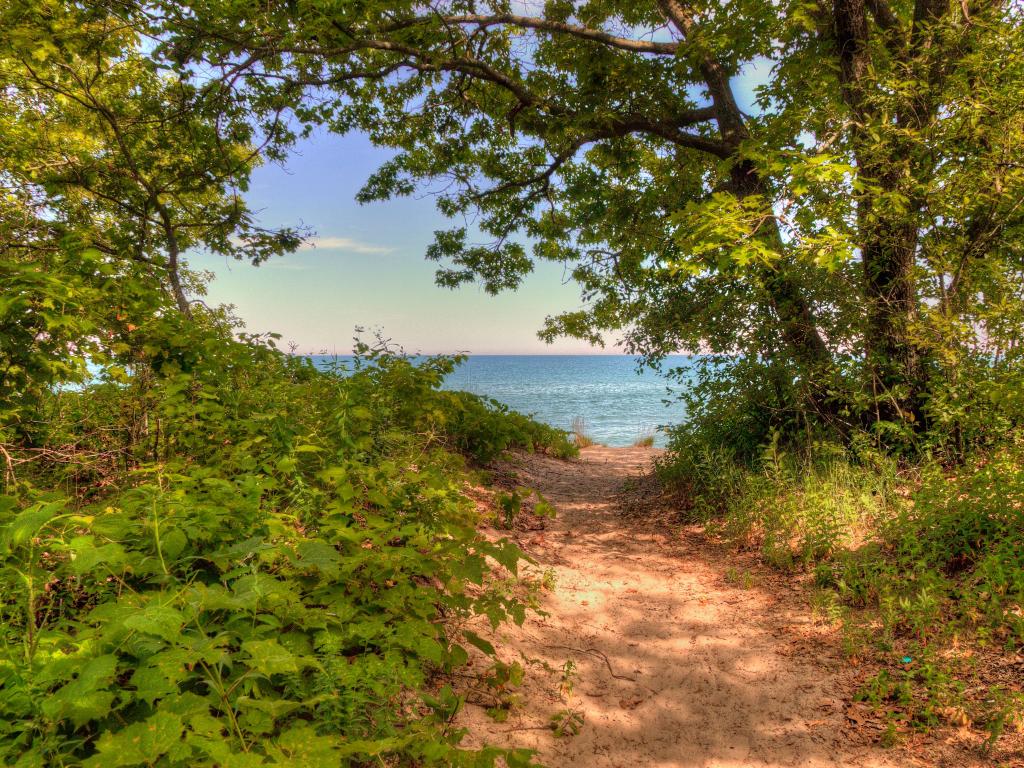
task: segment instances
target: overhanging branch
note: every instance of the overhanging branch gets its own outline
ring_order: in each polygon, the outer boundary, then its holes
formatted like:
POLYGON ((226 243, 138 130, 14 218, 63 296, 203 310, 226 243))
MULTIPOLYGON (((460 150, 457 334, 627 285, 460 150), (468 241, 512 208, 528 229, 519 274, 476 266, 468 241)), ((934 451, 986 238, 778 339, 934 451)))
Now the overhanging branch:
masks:
POLYGON ((482 28, 493 26, 512 26, 537 30, 553 34, 563 34, 599 43, 614 48, 639 53, 646 53, 660 55, 674 55, 679 47, 678 42, 664 42, 641 40, 617 36, 604 31, 577 25, 540 18, 509 14, 465 14, 439 17, 445 24, 472 25, 482 28))

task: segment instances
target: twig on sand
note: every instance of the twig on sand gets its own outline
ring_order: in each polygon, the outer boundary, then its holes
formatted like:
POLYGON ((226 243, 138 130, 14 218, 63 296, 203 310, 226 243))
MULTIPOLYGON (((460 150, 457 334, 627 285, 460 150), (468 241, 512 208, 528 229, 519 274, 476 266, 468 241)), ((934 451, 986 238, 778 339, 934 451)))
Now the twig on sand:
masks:
POLYGON ((545 647, 562 649, 572 651, 579 653, 585 653, 598 656, 603 660, 608 669, 609 673, 613 678, 633 682, 637 682, 635 678, 628 676, 615 673, 607 656, 599 650, 594 648, 579 648, 563 645, 548 645, 545 647))
POLYGON ((552 730, 552 726, 550 725, 528 726, 518 726, 498 731, 500 733, 511 733, 529 730, 543 730, 548 731, 552 730))

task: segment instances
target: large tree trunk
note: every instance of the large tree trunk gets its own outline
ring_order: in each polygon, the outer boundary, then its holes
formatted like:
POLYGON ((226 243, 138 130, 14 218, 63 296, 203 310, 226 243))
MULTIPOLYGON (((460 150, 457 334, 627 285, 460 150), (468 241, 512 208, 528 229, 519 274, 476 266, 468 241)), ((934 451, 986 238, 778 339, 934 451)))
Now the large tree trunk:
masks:
MULTIPOLYGON (((857 203, 866 305, 864 331, 865 349, 872 379, 872 393, 877 399, 876 417, 887 421, 914 422, 917 427, 921 424, 920 400, 923 388, 920 354, 912 336, 913 325, 917 315, 917 300, 914 281, 914 266, 918 240, 917 205, 911 204, 910 209, 894 213, 879 209, 871 195, 866 195, 857 203)), ((868 157, 861 161, 862 173, 890 191, 898 188, 899 181, 894 176, 892 162, 885 167, 872 166, 868 157)))
MULTIPOLYGON (((864 341, 871 380, 869 393, 876 401, 874 416, 877 420, 909 422, 921 427, 921 397, 925 386, 920 353, 911 336, 917 310, 914 280, 914 268, 919 235, 919 214, 923 204, 907 184, 920 169, 914 167, 912 153, 898 131, 886 123, 891 119, 872 102, 868 89, 871 78, 871 63, 869 5, 863 0, 833 0, 834 37, 839 61, 839 77, 845 101, 853 116, 851 131, 859 177, 873 186, 860 194, 857 203, 858 230, 863 270, 863 290, 865 301, 864 341), (893 202, 900 198, 907 202, 901 206, 893 202)), ((910 49, 900 49, 895 53, 908 64, 930 44, 929 26, 939 19, 946 0, 917 0, 910 49)), ((919 130, 936 108, 927 95, 918 94, 896 119, 904 127, 919 130)), ((896 17, 880 13, 876 6, 874 13, 890 28, 900 23, 896 17)), ((939 76, 931 64, 921 76, 925 82, 939 76)))
MULTIPOLYGON (((797 283, 792 279, 790 266, 783 257, 779 262, 762 268, 758 277, 768 296, 780 324, 781 335, 793 358, 804 371, 809 385, 806 394, 811 408, 840 429, 846 431, 839 419, 840 406, 830 393, 827 380, 833 363, 832 357, 815 321, 812 308, 797 283)), ((741 143, 749 137, 749 132, 732 90, 726 70, 713 56, 705 55, 700 62, 701 71, 713 103, 719 134, 724 142, 738 150, 741 143)), ((741 199, 755 195, 769 197, 767 184, 751 162, 743 160, 733 164, 728 187, 730 192, 741 199)), ((695 24, 691 9, 679 0, 657 0, 662 12, 684 37, 694 38, 695 24)), ((778 254, 785 254, 785 248, 777 220, 772 217, 759 233, 778 254)))

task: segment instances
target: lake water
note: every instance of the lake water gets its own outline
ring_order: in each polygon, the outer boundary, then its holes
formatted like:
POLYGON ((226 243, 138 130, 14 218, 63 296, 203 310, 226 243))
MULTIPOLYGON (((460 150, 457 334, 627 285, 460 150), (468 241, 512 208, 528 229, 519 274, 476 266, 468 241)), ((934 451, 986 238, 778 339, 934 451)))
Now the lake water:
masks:
MULTIPOLYGON (((639 438, 654 433, 656 445, 665 445, 665 436, 656 430, 659 425, 679 423, 686 418, 683 406, 668 395, 667 388, 672 382, 649 368, 638 374, 635 358, 624 355, 478 355, 471 357, 446 380, 444 388, 467 391, 492 398, 554 426, 568 429, 577 416, 584 421, 587 434, 597 441, 610 446, 630 445, 639 438), (673 401, 665 406, 666 398, 673 401)), ((686 366, 691 358, 681 355, 667 358, 663 369, 686 366)))

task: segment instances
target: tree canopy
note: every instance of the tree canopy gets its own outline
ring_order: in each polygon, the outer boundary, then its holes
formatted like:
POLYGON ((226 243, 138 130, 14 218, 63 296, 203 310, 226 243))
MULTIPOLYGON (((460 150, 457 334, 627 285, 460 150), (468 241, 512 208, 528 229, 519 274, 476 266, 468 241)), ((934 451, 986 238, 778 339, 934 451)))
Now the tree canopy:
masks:
POLYGON ((188 317, 200 286, 190 279, 182 260, 186 250, 198 247, 255 263, 298 246, 302 233, 290 229, 271 231, 259 226, 244 199, 250 173, 288 133, 274 115, 256 115, 217 82, 200 83, 179 77, 152 57, 135 12, 61 3, 10 2, 0 12, 0 74, 5 84, 0 130, 0 177, 3 187, 0 233, 4 287, 0 360, 4 373, 0 398, 26 399, 50 384, 80 375, 87 357, 97 361, 109 356, 129 356, 141 336, 130 331, 174 309, 188 317))
POLYGON ((585 309, 550 318, 543 335, 567 334, 597 340, 604 330, 623 331, 629 349, 652 360, 677 349, 747 355, 790 365, 802 401, 841 431, 866 421, 921 429, 937 382, 948 380, 964 356, 1001 356, 1014 346, 1020 315, 1021 144, 1024 31, 1019 7, 1010 2, 843 0, 828 2, 552 2, 525 7, 512 3, 346 3, 306 0, 264 5, 212 1, 145 6, 157 57, 185 78, 216 77, 256 111, 289 110, 298 122, 366 132, 378 144, 399 152, 367 181, 359 199, 370 201, 430 188, 455 227, 438 233, 427 254, 442 263, 438 280, 447 286, 478 280, 491 292, 515 288, 537 258, 567 262, 582 288, 585 309), (772 70, 751 114, 739 108, 734 79, 749 66, 772 70))
POLYGON ((515 288, 539 258, 566 263, 582 289, 582 309, 548 318, 542 336, 570 335, 598 342, 608 331, 623 334, 627 349, 654 363, 676 349, 742 357, 776 369, 785 401, 842 434, 863 426, 916 434, 937 420, 934 406, 967 362, 988 367, 1014 353, 1021 322, 1022 105, 1024 29, 1015 3, 882 0, 682 2, 408 3, 307 0, 262 4, 221 0, 185 3, 113 1, 83 5, 18 1, 5 8, 6 176, 22 196, 46 189, 46 213, 22 214, 11 244, 27 255, 34 247, 26 225, 72 234, 115 269, 148 271, 186 315, 192 302, 179 270, 183 251, 199 247, 255 261, 298 246, 302 232, 263 230, 243 202, 249 172, 262 159, 282 159, 296 137, 318 125, 337 132, 360 131, 397 154, 368 179, 358 199, 367 202, 429 189, 452 224, 426 248, 444 286, 479 281, 491 292, 515 288), (735 79, 751 68, 769 73, 748 113, 735 98, 735 79))

